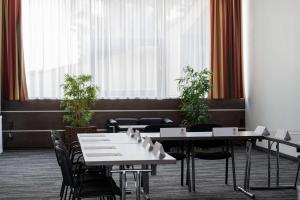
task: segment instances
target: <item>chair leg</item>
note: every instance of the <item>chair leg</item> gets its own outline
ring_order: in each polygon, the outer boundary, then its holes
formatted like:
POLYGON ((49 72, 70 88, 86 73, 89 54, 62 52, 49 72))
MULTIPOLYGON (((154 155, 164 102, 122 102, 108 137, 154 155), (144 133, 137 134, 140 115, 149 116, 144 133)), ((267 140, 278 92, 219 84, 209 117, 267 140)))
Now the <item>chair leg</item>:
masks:
POLYGON ((78 193, 79 195, 78 188, 74 188, 72 194, 72 200, 80 199, 79 198, 79 196, 78 193))
POLYGON ((187 163, 186 167, 187 165, 186 174, 186 185, 189 185, 189 177, 190 179, 189 172, 189 160, 187 157, 186 161, 187 163))
POLYGON ((236 191, 236 180, 235 165, 234 150, 233 144, 231 142, 231 151, 232 165, 233 180, 234 191, 235 189, 236 191))
POLYGON ((73 190, 74 189, 70 188, 69 199, 70 200, 71 200, 71 199, 73 195, 73 190))
POLYGON ((62 183, 60 193, 60 200, 62 200, 64 196, 65 186, 63 181, 62 183))
POLYGON ((181 162, 181 186, 183 186, 184 178, 184 159, 182 159, 181 162))
POLYGON ((67 198, 68 192, 68 185, 65 190, 64 196, 64 200, 68 199, 67 198))
POLYGON ((226 158, 226 162, 225 175, 225 184, 228 184, 228 158, 226 158))

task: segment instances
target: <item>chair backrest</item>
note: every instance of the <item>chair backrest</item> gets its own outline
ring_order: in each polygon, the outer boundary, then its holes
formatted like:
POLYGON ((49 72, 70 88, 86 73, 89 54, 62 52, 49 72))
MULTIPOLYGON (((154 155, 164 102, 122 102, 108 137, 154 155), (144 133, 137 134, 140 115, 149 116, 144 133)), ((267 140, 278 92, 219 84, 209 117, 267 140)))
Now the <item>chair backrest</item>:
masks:
POLYGON ((140 118, 139 120, 139 124, 144 125, 159 125, 163 123, 163 119, 161 118, 140 118))
POLYGON ((63 142, 63 138, 62 137, 57 131, 53 130, 51 132, 51 137, 53 144, 55 140, 59 140, 63 142))
MULTIPOLYGON (((67 148, 63 140, 60 135, 56 134, 58 133, 54 131, 51 131, 51 135, 50 136, 52 140, 54 148, 55 148, 55 146, 59 144, 65 148, 63 149, 67 149, 67 148)), ((67 150, 66 150, 67 152, 69 151, 67 150)))
POLYGON ((61 138, 60 138, 56 135, 55 134, 51 134, 50 136, 52 140, 53 143, 53 145, 56 140, 60 140, 61 142, 61 138))
POLYGON ((57 156, 57 160, 59 165, 60 166, 64 184, 68 186, 74 186, 73 177, 72 168, 72 164, 68 155, 68 154, 62 146, 58 145, 55 146, 55 151, 57 156))
POLYGON ((197 125, 191 126, 188 131, 191 132, 210 132, 214 129, 213 128, 223 127, 221 125, 213 124, 199 124, 197 125))
POLYGON ((160 132, 160 128, 170 128, 175 126, 168 124, 160 124, 158 125, 150 125, 145 127, 143 132, 149 132, 147 133, 152 132, 160 132))
MULTIPOLYGON (((196 125, 189 127, 188 131, 191 132, 210 132, 214 129, 212 128, 222 127, 221 125, 213 124, 199 124, 197 125, 196 125)), ((219 140, 216 140, 212 141, 195 141, 194 144, 195 147, 204 148, 211 148, 223 146, 225 145, 225 141, 219 140)))
POLYGON ((51 132, 51 137, 53 144, 53 148, 54 146, 55 153, 57 160, 58 164, 60 165, 59 159, 57 153, 57 151, 55 149, 56 146, 58 146, 66 152, 68 153, 67 147, 66 147, 64 143, 61 139, 61 138, 56 135, 55 133, 51 132))

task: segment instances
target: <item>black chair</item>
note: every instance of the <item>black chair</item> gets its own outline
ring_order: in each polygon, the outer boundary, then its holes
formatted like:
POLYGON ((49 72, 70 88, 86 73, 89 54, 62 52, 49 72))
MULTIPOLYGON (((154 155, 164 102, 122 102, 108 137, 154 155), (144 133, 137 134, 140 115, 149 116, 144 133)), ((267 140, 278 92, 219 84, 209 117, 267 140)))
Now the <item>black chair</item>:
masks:
MULTIPOLYGON (((70 188, 69 199, 77 199, 95 197, 99 197, 101 198, 106 197, 109 199, 115 199, 115 195, 121 195, 120 189, 116 185, 116 184, 112 178, 99 173, 98 175, 94 174, 94 179, 89 179, 86 177, 90 174, 78 174, 74 173, 73 169, 73 165, 70 159, 67 151, 59 145, 55 145, 55 150, 59 166, 60 166, 63 178, 63 182, 65 186, 70 188)), ((82 164, 78 163, 76 167, 80 168, 82 164)))
MULTIPOLYGON (((229 145, 228 141, 220 140, 215 140, 213 141, 194 141, 193 145, 194 151, 194 158, 196 158, 206 160, 217 160, 224 159, 226 160, 225 169, 225 184, 229 183, 228 182, 228 159, 231 158, 232 160, 232 164, 233 180, 234 190, 236 190, 236 183, 235 164, 233 148, 233 144, 231 142, 229 145), (229 151, 229 146, 231 147, 231 151, 229 151), (199 151, 195 150, 197 149, 202 149, 199 151)), ((189 132, 211 132, 214 128, 221 127, 220 125, 212 124, 199 124, 201 125, 196 125, 189 128, 189 132)))
MULTIPOLYGON (((183 141, 161 141, 161 143, 163 146, 165 151, 177 160, 181 161, 181 184, 183 187, 184 173, 184 160, 187 156, 184 151, 185 149, 185 145, 183 141)), ((174 126, 167 124, 161 124, 159 125, 154 125, 146 126, 144 130, 144 132, 160 132, 160 128, 170 128, 174 126)))
MULTIPOLYGON (((50 135, 52 140, 54 149, 56 148, 54 147, 58 145, 62 148, 67 152, 68 152, 69 157, 73 163, 76 155, 78 155, 78 159, 80 155, 81 157, 81 149, 79 153, 74 150, 70 151, 70 149, 69 148, 69 152, 64 144, 63 139, 59 133, 57 131, 53 130, 52 130, 50 135)), ((60 193, 60 198, 61 200, 65 197, 64 196, 66 197, 67 193, 66 189, 66 185, 65 185, 64 181, 62 181, 60 193)), ((55 150, 56 157, 58 162, 59 162, 57 154, 55 150)), ((72 148, 71 145, 70 148, 72 148)), ((75 170, 74 168, 73 170, 75 170)))
MULTIPOLYGON (((81 149, 80 145, 78 141, 74 141, 74 142, 70 144, 68 151, 67 149, 70 158, 72 162, 73 162, 76 157, 77 156, 81 157, 82 152, 81 149)), ((52 130, 50 135, 54 146, 54 148, 56 144, 61 144, 66 150, 67 148, 64 142, 62 137, 57 131, 53 130, 52 130)))
MULTIPOLYGON (((95 166, 91 167, 86 166, 84 162, 82 152, 79 143, 76 141, 71 144, 69 149, 66 147, 61 136, 58 132, 53 130, 52 132, 51 130, 51 137, 53 144, 55 150, 55 146, 59 146, 67 153, 70 160, 73 165, 72 170, 74 174, 80 174, 85 173, 85 180, 93 180, 98 177, 93 175, 105 174, 107 168, 98 166, 100 167, 95 166), (76 167, 80 164, 80 168, 76 167)), ((62 180, 62 184, 60 194, 60 199, 62 199, 66 194, 66 188, 67 188, 64 182, 62 180)), ((58 155, 56 154, 57 162, 58 160, 58 155)))

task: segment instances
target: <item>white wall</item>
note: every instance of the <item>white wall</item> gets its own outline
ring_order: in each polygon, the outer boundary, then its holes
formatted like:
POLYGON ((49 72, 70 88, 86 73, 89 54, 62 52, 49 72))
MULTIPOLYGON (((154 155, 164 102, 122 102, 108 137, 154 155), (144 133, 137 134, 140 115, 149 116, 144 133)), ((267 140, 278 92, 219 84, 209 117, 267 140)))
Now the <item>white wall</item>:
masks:
MULTIPOLYGON (((300 0, 243 0, 244 33, 244 55, 246 98, 246 125, 247 129, 252 130, 258 125, 264 125, 270 130, 275 130, 278 128, 287 128, 285 129, 300 131, 300 0)), ((295 149, 284 146, 281 147, 282 152, 291 155, 296 155, 295 149)))

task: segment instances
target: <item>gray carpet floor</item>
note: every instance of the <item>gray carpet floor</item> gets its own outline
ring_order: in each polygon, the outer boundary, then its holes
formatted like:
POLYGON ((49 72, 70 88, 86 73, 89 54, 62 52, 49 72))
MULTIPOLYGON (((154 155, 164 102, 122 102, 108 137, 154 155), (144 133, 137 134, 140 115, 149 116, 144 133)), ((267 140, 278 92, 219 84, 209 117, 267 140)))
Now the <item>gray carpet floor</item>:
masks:
MULTIPOLYGON (((45 199, 59 199, 59 193, 62 177, 53 150, 10 150, 3 153, 0 157, 0 200, 15 200, 24 199, 28 200, 45 199)), ((229 185, 224 185, 225 162, 221 160, 217 161, 212 161, 196 160, 196 192, 188 192, 188 188, 180 186, 180 162, 175 165, 166 165, 158 166, 158 171, 157 176, 150 176, 150 193, 152 199, 159 199, 163 200, 172 199, 182 200, 183 199, 194 200, 198 199, 205 200, 222 200, 227 199, 246 200, 250 198, 239 192, 233 190, 232 184, 231 165, 229 165, 229 185)), ((267 184, 267 155, 261 151, 253 150, 252 158, 253 158, 251 180, 251 186, 262 186, 267 184)), ((290 190, 264 191, 254 191, 257 200, 293 200, 297 199, 297 190, 288 189, 290 190)), ((280 163, 281 174, 280 175, 280 180, 282 184, 292 184, 296 173, 297 163, 293 161, 281 158, 280 163)), ((237 182, 240 186, 243 182, 243 177, 245 161, 245 157, 244 148, 236 147, 236 160, 237 182)), ((272 156, 272 183, 275 184, 275 156, 272 156)), ((128 199, 135 199, 134 194, 128 196, 128 199)), ((133 182, 129 179, 129 187, 133 187, 133 182)))

